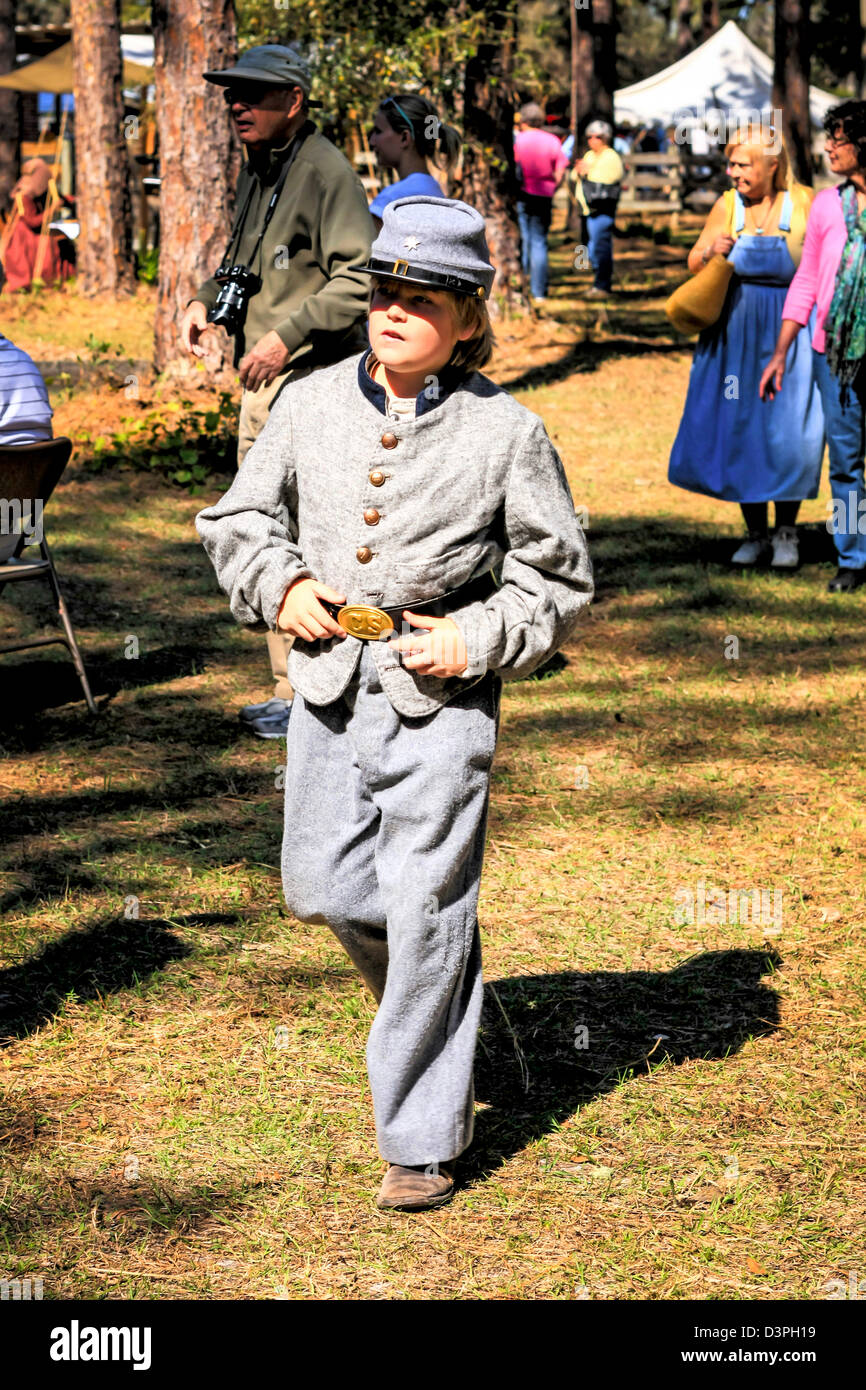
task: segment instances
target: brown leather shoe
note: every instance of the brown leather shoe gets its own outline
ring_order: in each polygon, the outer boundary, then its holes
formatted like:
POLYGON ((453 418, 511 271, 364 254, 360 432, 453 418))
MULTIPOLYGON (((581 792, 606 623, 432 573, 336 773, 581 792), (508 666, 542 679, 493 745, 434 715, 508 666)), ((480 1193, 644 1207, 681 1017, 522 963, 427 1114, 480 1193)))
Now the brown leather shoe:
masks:
POLYGON ((441 1206, 450 1200, 454 1192, 454 1165, 434 1165, 411 1167, 392 1164, 387 1169, 376 1199, 377 1208, 384 1210, 421 1210, 441 1206))

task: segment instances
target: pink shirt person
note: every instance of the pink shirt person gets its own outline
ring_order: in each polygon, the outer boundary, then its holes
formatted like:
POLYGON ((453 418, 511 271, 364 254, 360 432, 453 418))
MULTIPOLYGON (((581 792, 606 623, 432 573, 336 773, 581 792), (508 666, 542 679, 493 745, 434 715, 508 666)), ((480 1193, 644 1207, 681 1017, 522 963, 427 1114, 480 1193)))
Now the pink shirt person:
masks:
POLYGON ((523 176, 522 190, 526 195, 552 197, 556 189, 558 172, 569 164, 560 141, 552 132, 537 128, 523 129, 515 136, 514 143, 515 160, 520 166, 523 176))
POLYGON ((813 306, 817 305, 816 321, 812 339, 813 350, 821 353, 825 351, 824 323, 832 301, 836 276, 847 237, 839 186, 822 190, 814 198, 808 220, 800 265, 792 280, 784 304, 781 317, 806 326, 813 306))

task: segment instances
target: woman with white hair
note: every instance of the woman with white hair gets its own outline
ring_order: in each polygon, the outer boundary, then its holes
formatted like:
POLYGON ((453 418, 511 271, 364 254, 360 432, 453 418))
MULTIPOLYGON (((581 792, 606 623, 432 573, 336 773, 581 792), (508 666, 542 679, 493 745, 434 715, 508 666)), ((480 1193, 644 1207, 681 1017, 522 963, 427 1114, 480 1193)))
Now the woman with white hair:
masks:
POLYGON ((727 257, 734 270, 719 319, 701 333, 693 358, 685 407, 669 463, 669 480, 678 487, 740 504, 748 536, 732 556, 731 564, 748 567, 769 561, 775 569, 794 569, 799 563, 796 517, 802 499, 817 497, 824 446, 824 416, 807 340, 792 349, 785 395, 762 402, 758 389, 765 363, 774 350, 788 287, 800 262, 813 193, 793 180, 782 138, 768 126, 750 126, 736 133, 725 149, 733 188, 717 200, 687 261, 695 274, 716 254, 727 257), (771 543, 768 531, 768 503, 775 502, 775 529, 771 543))
POLYGON ((586 217, 589 259, 594 271, 594 284, 587 292, 587 297, 607 298, 611 292, 613 267, 613 232, 617 203, 620 195, 624 169, 620 155, 612 148, 613 130, 610 124, 601 120, 591 121, 585 131, 589 151, 575 165, 580 180, 577 187, 577 200, 586 217))

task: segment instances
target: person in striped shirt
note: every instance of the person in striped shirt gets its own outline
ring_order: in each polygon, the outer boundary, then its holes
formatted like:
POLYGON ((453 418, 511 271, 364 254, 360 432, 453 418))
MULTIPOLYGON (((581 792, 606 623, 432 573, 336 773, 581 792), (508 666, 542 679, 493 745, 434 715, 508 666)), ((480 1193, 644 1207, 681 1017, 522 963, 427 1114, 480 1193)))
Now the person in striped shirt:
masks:
POLYGON ((17 347, 0 333, 0 446, 21 445, 47 440, 52 437, 51 421, 53 413, 44 381, 35 363, 25 351, 17 347))

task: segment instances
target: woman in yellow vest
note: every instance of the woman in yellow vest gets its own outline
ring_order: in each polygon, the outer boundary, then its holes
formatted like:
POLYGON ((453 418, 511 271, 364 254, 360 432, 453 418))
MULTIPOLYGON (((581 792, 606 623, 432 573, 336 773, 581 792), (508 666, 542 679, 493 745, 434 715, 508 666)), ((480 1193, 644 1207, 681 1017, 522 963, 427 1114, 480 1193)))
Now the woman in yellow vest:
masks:
POLYGON ((594 271, 594 282, 585 297, 606 298, 611 294, 613 269, 613 234, 616 210, 621 191, 624 169, 620 156, 612 147, 613 129, 607 121, 595 120, 586 127, 587 153, 574 166, 579 179, 576 190, 577 201, 585 216, 589 259, 594 271))
POLYGON ((795 522, 801 499, 817 496, 824 446, 824 424, 820 397, 813 376, 809 337, 803 334, 804 350, 791 353, 785 386, 788 393, 763 402, 757 393, 762 371, 778 335, 786 291, 799 263, 813 191, 793 181, 784 144, 772 127, 761 125, 739 130, 725 149, 733 188, 717 200, 687 261, 694 274, 715 254, 726 255, 735 268, 720 319, 701 334, 695 352, 684 411, 670 460, 669 480, 681 488, 740 503, 748 535, 731 560, 736 566, 770 562, 776 569, 795 569, 799 561, 795 522), (768 502, 774 501, 776 525, 771 544, 768 532, 768 502))

